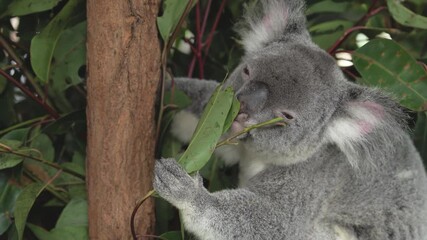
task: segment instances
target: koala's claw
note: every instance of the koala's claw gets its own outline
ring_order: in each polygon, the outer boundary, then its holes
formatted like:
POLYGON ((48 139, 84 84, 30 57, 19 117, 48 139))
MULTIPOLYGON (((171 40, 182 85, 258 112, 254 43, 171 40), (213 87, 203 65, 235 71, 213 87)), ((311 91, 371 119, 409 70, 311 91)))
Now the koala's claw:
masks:
POLYGON ((179 165, 175 159, 170 158, 168 159, 163 159, 157 160, 155 165, 154 188, 159 195, 174 205, 179 208, 185 203, 190 202, 194 199, 200 188, 203 188, 201 177, 197 176, 194 178, 187 174, 183 168, 179 165))

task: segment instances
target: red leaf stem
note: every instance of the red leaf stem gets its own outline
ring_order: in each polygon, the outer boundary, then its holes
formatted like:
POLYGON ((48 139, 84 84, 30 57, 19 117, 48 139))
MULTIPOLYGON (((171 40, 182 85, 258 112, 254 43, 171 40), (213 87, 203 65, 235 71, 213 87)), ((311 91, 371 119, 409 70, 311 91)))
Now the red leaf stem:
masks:
POLYGON ((337 49, 349 36, 351 32, 362 29, 366 29, 366 27, 364 26, 360 26, 361 24, 373 16, 377 14, 383 10, 387 8, 388 7, 383 6, 376 8, 374 8, 378 0, 374 0, 371 6, 366 14, 350 28, 333 44, 333 46, 328 49, 328 53, 332 55, 334 54, 337 49))
POLYGON ((223 11, 225 7, 227 0, 222 0, 220 7, 218 11, 213 25, 207 39, 205 43, 205 57, 204 62, 206 59, 206 57, 207 55, 212 42, 214 33, 215 33, 217 27, 223 11))
POLYGON ((32 99, 48 112, 54 119, 58 119, 60 116, 58 113, 45 102, 41 99, 35 95, 27 88, 21 83, 4 71, 5 70, 0 69, 0 75, 2 75, 4 77, 15 86, 18 88, 25 94, 32 99))

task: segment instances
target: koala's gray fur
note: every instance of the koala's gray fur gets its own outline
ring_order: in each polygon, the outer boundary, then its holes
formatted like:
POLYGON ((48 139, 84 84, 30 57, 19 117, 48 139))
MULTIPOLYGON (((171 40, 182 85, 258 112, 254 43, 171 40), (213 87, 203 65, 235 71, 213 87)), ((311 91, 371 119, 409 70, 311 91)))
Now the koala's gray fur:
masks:
MULTIPOLYGON (((427 240, 427 177, 420 158, 406 132, 406 116, 397 104, 380 91, 356 85, 347 81, 333 59, 329 55, 312 43, 305 26, 303 2, 299 0, 262 0, 261 15, 258 11, 249 12, 241 34, 247 52, 241 63, 226 82, 235 89, 242 106, 231 131, 237 131, 245 126, 271 119, 278 116, 283 117, 289 125, 257 129, 244 136, 235 152, 239 153, 240 177, 240 188, 210 193, 205 189, 199 176, 191 177, 172 159, 161 159, 156 163, 154 185, 157 192, 181 211, 186 229, 201 239, 218 239, 369 240, 400 239, 427 240)), ((198 115, 216 85, 214 81, 198 81, 186 79, 176 79, 177 87, 185 91, 193 100, 193 105, 186 111, 198 115)))

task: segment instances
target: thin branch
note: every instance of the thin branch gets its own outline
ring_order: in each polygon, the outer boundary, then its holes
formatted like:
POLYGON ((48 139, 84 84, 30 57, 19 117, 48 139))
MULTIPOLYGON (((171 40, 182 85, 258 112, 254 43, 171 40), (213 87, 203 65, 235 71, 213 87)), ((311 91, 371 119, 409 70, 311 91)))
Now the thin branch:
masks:
POLYGON ((209 15, 211 7, 212 1, 213 0, 209 0, 204 13, 204 17, 201 29, 200 28, 200 9, 196 7, 196 52, 193 51, 194 54, 189 66, 187 76, 192 78, 196 63, 198 63, 199 71, 199 79, 204 79, 204 68, 206 61, 208 52, 212 42, 214 34, 216 30, 227 0, 222 0, 221 4, 215 18, 214 23, 211 29, 205 42, 201 41, 205 32, 207 25, 207 19, 209 15), (204 51, 204 56, 201 55, 204 51))
POLYGON ((29 97, 32 99, 47 111, 54 119, 58 119, 60 116, 58 113, 45 102, 40 99, 40 98, 36 96, 29 90, 18 81, 14 78, 1 69, 0 70, 0 75, 2 75, 4 77, 23 92, 29 97))
POLYGON ((344 72, 348 75, 355 80, 356 80, 359 78, 349 70, 347 69, 342 69, 343 71, 344 72))
POLYGON ((133 239, 134 240, 138 240, 135 227, 135 217, 138 210, 146 200, 147 199, 155 193, 155 190, 151 190, 139 201, 133 210, 131 216, 131 220, 130 224, 131 232, 133 239))
POLYGON ((17 54, 14 49, 8 41, 0 34, 0 44, 3 48, 17 64, 24 75, 33 87, 41 99, 47 99, 46 95, 44 93, 40 87, 35 81, 35 79, 31 72, 28 69, 21 58, 17 54))
POLYGON ((190 39, 184 38, 183 37, 183 41, 189 45, 191 49, 191 50, 193 53, 194 55, 197 51, 197 48, 195 47, 194 46, 190 39))
POLYGON ((195 53, 190 63, 188 72, 187 77, 191 78, 193 75, 194 70, 197 58, 195 53))
POLYGON ((207 55, 211 45, 213 38, 213 36, 216 30, 223 11, 225 7, 227 0, 222 0, 220 7, 218 11, 213 25, 207 39, 205 43, 205 57, 204 62, 206 59, 206 55, 207 55))
POLYGON ((85 178, 85 176, 81 174, 70 169, 68 169, 64 168, 57 164, 47 161, 43 159, 37 158, 32 156, 17 152, 13 150, 9 147, 4 145, 0 145, 1 149, 2 148, 6 150, 1 150, 0 148, 0 153, 11 154, 26 158, 28 158, 44 164, 67 173, 74 176, 84 180, 85 178))
POLYGON ((367 29, 368 28, 364 26, 360 26, 361 24, 373 16, 377 14, 387 8, 388 7, 382 6, 375 9, 374 10, 375 3, 376 5, 377 0, 374 0, 373 3, 367 13, 358 21, 341 36, 333 45, 333 46, 328 49, 328 53, 332 55, 341 44, 348 38, 351 33, 357 30, 363 29, 367 29))
POLYGON ((220 147, 220 146, 232 144, 233 145, 235 144, 231 141, 242 135, 249 132, 254 129, 271 125, 275 124, 278 125, 286 125, 283 118, 278 117, 270 120, 253 125, 250 126, 245 128, 241 131, 237 133, 236 133, 224 140, 220 142, 216 145, 216 148, 220 147))
POLYGON ((192 7, 194 0, 190 0, 187 4, 186 9, 185 9, 183 14, 179 20, 174 31, 169 39, 167 44, 166 45, 166 50, 165 48, 162 55, 163 57, 163 62, 161 63, 166 63, 168 53, 174 42, 185 19, 192 7))
POLYGON ((346 30, 342 36, 336 41, 332 47, 328 49, 328 53, 332 55, 336 50, 349 36, 349 35, 355 31, 362 29, 366 29, 369 27, 361 26, 355 26, 346 30))
POLYGON ((146 237, 149 239, 154 238, 156 239, 167 240, 169 239, 160 236, 152 235, 140 235, 138 236, 142 237, 143 240, 145 236, 146 237))
POLYGON ((197 59, 198 64, 199 68, 199 79, 203 79, 204 71, 203 73, 204 68, 203 64, 202 53, 203 46, 202 45, 202 39, 203 35, 202 30, 200 25, 201 19, 201 12, 200 8, 201 4, 199 0, 197 3, 196 10, 196 47, 197 51, 195 52, 195 56, 197 59))
POLYGON ((0 131, 0 136, 8 132, 13 130, 27 125, 31 125, 31 124, 39 122, 49 117, 45 116, 41 116, 43 117, 40 117, 28 120, 29 121, 22 122, 5 129, 0 131))
POLYGON ((201 29, 201 36, 203 36, 206 28, 208 16, 209 16, 211 6, 212 2, 212 0, 209 0, 207 4, 207 6, 205 10, 204 15, 203 23, 201 29))
MULTIPOLYGON (((67 203, 68 201, 67 199, 58 194, 56 190, 57 188, 52 184, 53 180, 57 178, 62 172, 62 170, 58 170, 56 174, 45 183, 45 189, 48 191, 57 198, 64 203, 67 203)), ((28 177, 35 182, 43 182, 44 184, 44 180, 32 173, 27 169, 25 169, 24 172, 26 175, 28 177)))
POLYGON ((161 66, 161 82, 160 105, 161 109, 160 109, 157 121, 156 135, 156 139, 158 139, 159 138, 161 123, 163 116, 164 112, 162 111, 161 111, 164 105, 165 83, 166 76, 167 70, 166 72, 167 62, 167 56, 173 44, 173 43, 177 36, 180 29, 193 4, 194 0, 190 0, 187 4, 186 8, 185 8, 184 12, 180 18, 178 23, 167 43, 166 42, 162 51, 161 66))

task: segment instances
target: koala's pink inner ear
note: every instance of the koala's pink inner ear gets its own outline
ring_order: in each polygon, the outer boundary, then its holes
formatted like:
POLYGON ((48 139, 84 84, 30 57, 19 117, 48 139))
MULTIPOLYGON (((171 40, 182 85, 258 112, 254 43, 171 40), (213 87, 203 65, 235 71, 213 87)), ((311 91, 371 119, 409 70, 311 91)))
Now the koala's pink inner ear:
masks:
POLYGON ((287 23, 289 12, 288 8, 285 6, 281 6, 277 8, 268 9, 267 15, 262 18, 262 25, 265 29, 267 31, 274 31, 277 26, 286 27, 287 23))
POLYGON ((346 142, 351 145, 350 143, 360 140, 364 139, 366 135, 372 132, 377 127, 381 125, 384 117, 385 111, 383 106, 374 102, 368 101, 362 102, 354 102, 348 103, 345 109, 347 113, 344 117, 339 117, 332 122, 329 127, 327 131, 327 137, 332 141, 337 143, 341 143, 346 142))
POLYGON ((362 102, 354 102, 350 103, 348 107, 348 111, 354 121, 357 125, 358 132, 363 135, 372 132, 374 128, 381 124, 383 118, 385 113, 383 106, 377 103, 370 101, 364 101, 362 102))
POLYGON ((365 108, 374 115, 381 118, 384 116, 384 107, 377 103, 369 101, 365 101, 367 102, 361 102, 360 105, 365 108))
POLYGON ((264 27, 268 30, 271 30, 272 28, 272 22, 270 16, 266 16, 262 19, 262 23, 264 27))
POLYGON ((374 129, 374 125, 366 121, 359 121, 358 123, 357 121, 358 128, 361 134, 364 135, 370 133, 374 129))
POLYGON ((242 43, 245 48, 246 52, 253 52, 258 51, 263 48, 268 44, 276 40, 279 40, 286 31, 286 26, 288 23, 290 15, 289 14, 289 8, 284 1, 265 1, 265 4, 263 4, 263 17, 259 17, 255 13, 254 16, 249 16, 248 21, 250 27, 250 31, 244 31, 241 36, 242 36, 242 43))

